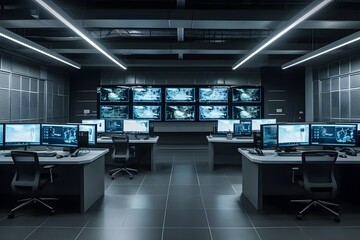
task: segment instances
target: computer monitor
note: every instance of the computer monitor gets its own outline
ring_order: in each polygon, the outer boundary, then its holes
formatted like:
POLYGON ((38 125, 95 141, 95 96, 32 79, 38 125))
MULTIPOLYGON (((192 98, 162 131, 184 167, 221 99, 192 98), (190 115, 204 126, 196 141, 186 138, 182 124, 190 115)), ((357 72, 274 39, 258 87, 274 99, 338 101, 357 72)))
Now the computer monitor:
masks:
POLYGON ((310 143, 309 132, 310 128, 309 124, 278 124, 278 146, 281 147, 293 147, 305 145, 309 145, 310 143))
POLYGON ((311 139, 311 145, 330 146, 349 147, 353 147, 357 146, 357 124, 311 124, 311 129, 310 133, 311 139))
POLYGON ((147 120, 131 120, 125 119, 123 122, 123 130, 125 133, 144 134, 148 134, 149 132, 149 121, 147 120))
POLYGON ((74 148, 78 147, 78 132, 79 126, 74 124, 41 124, 41 144, 47 146, 71 147, 75 147, 74 148))
POLYGON ((97 125, 95 124, 80 124, 79 127, 79 131, 84 131, 88 132, 88 143, 89 145, 93 145, 96 144, 97 137, 97 133, 96 131, 97 125))
POLYGON ((5 124, 5 128, 4 135, 5 135, 4 144, 6 146, 23 146, 40 145, 41 141, 40 140, 40 124, 18 123, 14 124, 5 124))
POLYGON ((96 124, 97 126, 97 133, 104 133, 105 131, 105 119, 83 119, 82 122, 84 124, 96 124))
POLYGON ((276 147, 277 147, 278 141, 278 131, 277 124, 264 124, 260 126, 261 130, 260 132, 261 137, 261 141, 260 148, 265 149, 276 147))
POLYGON ((3 146, 4 142, 4 133, 3 135, 4 131, 4 124, 0 124, 0 146, 3 146))
POLYGON ((225 134, 229 132, 233 133, 234 129, 234 124, 236 123, 240 123, 240 120, 224 120, 222 119, 217 121, 217 133, 221 134, 225 134))
POLYGON ((123 132, 123 119, 113 118, 115 119, 106 119, 105 123, 106 123, 105 131, 108 132, 123 132))
POLYGON ((252 133, 251 128, 251 121, 243 121, 245 122, 235 123, 234 126, 234 130, 233 132, 234 136, 251 136, 252 133))
POLYGON ((255 131, 260 131, 260 125, 265 124, 272 124, 276 123, 276 119, 252 119, 252 129, 253 133, 255 131))

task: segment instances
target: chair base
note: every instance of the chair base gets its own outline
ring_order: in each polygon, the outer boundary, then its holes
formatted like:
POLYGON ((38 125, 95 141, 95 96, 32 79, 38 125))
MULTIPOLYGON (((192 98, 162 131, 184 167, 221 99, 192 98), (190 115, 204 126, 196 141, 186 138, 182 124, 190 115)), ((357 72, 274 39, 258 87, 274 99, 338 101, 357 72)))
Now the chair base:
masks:
POLYGON ((133 179, 133 174, 130 172, 134 172, 136 175, 138 172, 138 170, 137 169, 122 167, 123 168, 119 168, 113 169, 109 171, 109 175, 111 176, 111 179, 115 179, 115 176, 119 173, 124 173, 122 174, 126 173, 128 174, 130 179, 133 179))
POLYGON ((43 206, 49 209, 51 215, 55 214, 55 209, 49 205, 44 202, 44 201, 49 200, 59 200, 56 198, 28 198, 26 199, 22 199, 17 201, 20 202, 24 202, 14 208, 10 210, 9 215, 8 213, 8 218, 10 219, 15 217, 15 211, 16 211, 32 203, 39 203, 43 206))
POLYGON ((319 206, 329 212, 333 215, 334 215, 334 221, 336 222, 340 222, 340 217, 339 213, 336 212, 328 207, 329 206, 335 207, 339 207, 339 204, 337 204, 325 201, 319 200, 308 199, 306 200, 292 200, 289 202, 294 203, 304 203, 308 204, 307 206, 300 211, 298 213, 297 218, 298 220, 302 220, 303 213, 307 211, 310 207, 315 206, 319 206))

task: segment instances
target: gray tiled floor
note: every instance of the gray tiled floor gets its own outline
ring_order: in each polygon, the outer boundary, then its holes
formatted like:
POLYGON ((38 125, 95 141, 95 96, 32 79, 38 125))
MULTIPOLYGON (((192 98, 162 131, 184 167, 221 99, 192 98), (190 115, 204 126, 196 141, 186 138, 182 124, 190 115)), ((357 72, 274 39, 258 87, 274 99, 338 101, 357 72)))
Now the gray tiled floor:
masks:
POLYGON ((215 171, 206 170, 206 162, 199 161, 198 153, 185 152, 185 154, 178 152, 168 152, 168 162, 158 167, 162 170, 155 173, 143 170, 131 180, 125 176, 120 176, 112 181, 105 172, 105 183, 106 189, 105 196, 99 205, 93 208, 85 214, 78 214, 65 209, 57 209, 57 214, 49 217, 45 212, 39 211, 25 210, 9 221, 6 216, 8 210, 0 207, 0 239, 22 240, 26 239, 47 240, 83 240, 99 239, 104 240, 120 239, 135 240, 174 240, 178 239, 225 240, 229 239, 254 240, 310 239, 315 240, 328 239, 359 239, 360 233, 360 209, 345 207, 342 213, 342 221, 338 223, 333 222, 331 218, 316 212, 300 221, 295 220, 295 210, 288 206, 275 205, 262 212, 257 212, 242 201, 240 197, 242 187, 241 168, 236 166, 222 167, 217 167, 215 171))

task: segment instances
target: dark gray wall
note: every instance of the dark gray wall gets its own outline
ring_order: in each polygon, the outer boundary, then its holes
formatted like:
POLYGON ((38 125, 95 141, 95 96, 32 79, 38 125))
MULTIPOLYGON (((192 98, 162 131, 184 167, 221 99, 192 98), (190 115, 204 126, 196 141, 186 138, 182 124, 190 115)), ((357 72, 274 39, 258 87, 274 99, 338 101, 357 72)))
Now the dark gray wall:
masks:
POLYGON ((69 75, 39 65, 16 57, 0 53, 0 122, 67 122, 69 118, 69 75))
POLYGON ((360 122, 360 110, 359 106, 360 98, 360 54, 355 55, 341 58, 337 60, 313 68, 313 79, 314 119, 316 121, 350 122, 353 121, 360 122))

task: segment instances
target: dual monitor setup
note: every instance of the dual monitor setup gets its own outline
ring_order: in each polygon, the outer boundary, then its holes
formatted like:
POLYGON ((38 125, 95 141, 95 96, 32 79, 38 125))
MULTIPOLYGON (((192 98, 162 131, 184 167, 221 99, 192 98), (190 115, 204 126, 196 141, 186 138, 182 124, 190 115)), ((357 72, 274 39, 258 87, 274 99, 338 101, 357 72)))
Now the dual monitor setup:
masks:
POLYGON ((240 136, 251 136, 253 132, 259 132, 260 130, 260 125, 265 124, 269 124, 276 123, 276 119, 240 119, 238 120, 218 120, 214 130, 213 129, 214 134, 219 135, 224 135, 224 136, 229 133, 233 134, 235 137, 240 136))
POLYGON ((285 124, 271 124, 261 125, 260 138, 260 148, 264 149, 279 148, 285 151, 291 151, 296 150, 296 147, 303 146, 321 146, 329 148, 342 147, 348 148, 357 146, 357 131, 358 125, 349 123, 344 124, 340 123, 333 124, 327 123, 289 123, 285 124))

